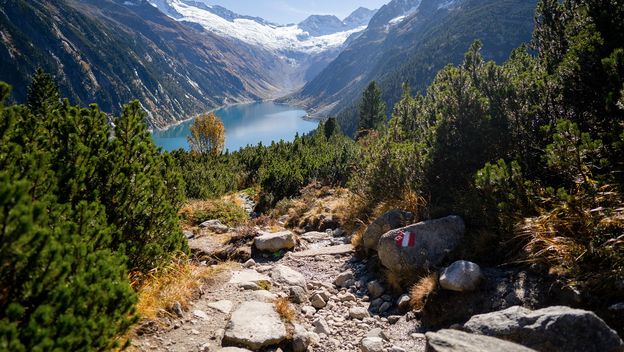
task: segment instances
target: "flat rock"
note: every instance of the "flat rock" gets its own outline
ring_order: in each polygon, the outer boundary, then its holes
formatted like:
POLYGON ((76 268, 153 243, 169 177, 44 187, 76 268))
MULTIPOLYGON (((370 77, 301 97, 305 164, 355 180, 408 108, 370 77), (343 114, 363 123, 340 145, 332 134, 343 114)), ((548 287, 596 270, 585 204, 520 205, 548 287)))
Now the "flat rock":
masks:
POLYGON ((262 302, 271 303, 275 301, 278 297, 273 293, 269 291, 265 290, 257 290, 252 293, 252 296, 254 300, 262 302))
POLYGON ((232 316, 226 327, 223 339, 224 344, 230 346, 243 346, 253 350, 257 350, 269 346, 278 344, 286 338, 287 334, 285 326, 275 309, 274 304, 254 301, 243 302, 239 308, 232 313, 232 316))
POLYGON ((232 276, 228 283, 234 285, 243 286, 248 284, 257 285, 271 285, 271 278, 256 271, 252 269, 245 269, 241 270, 232 272, 232 276))
POLYGON ((307 257, 325 255, 337 255, 350 253, 354 251, 352 244, 344 244, 342 245, 330 246, 316 249, 312 249, 298 252, 291 253, 291 256, 296 257, 307 257))
POLYGON ((204 228, 215 233, 221 234, 225 233, 229 231, 229 227, 223 224, 218 220, 209 220, 200 224, 199 227, 204 228))
POLYGON ((441 330, 437 332, 429 332, 425 334, 427 341, 425 352, 499 352, 503 351, 508 352, 536 352, 535 350, 510 342, 487 336, 471 334, 461 331, 447 329, 449 330, 441 330))
POLYGON ((442 271, 439 280, 440 286, 444 289, 461 292, 472 291, 476 290, 483 279, 483 275, 479 266, 479 265, 469 261, 460 260, 453 263, 442 271))
POLYGON ((275 282, 289 286, 298 286, 306 290, 307 286, 305 278, 302 274, 295 270, 282 264, 278 264, 272 269, 271 276, 275 282))
POLYGON ((220 352, 251 352, 250 350, 236 347, 225 347, 218 350, 220 352))
POLYGON ((458 247, 464 237, 465 231, 465 224, 460 216, 448 216, 440 219, 425 221, 385 233, 378 242, 378 256, 383 266, 396 273, 427 270, 441 263, 449 253, 458 247))
POLYGON ((268 252, 275 252, 281 250, 289 250, 295 248, 295 238, 293 233, 289 231, 282 231, 276 233, 260 232, 260 236, 256 237, 254 240, 254 244, 258 250, 268 252))
POLYGON ((212 302, 207 304, 208 307, 216 310, 220 312, 225 314, 229 314, 232 310, 233 306, 233 302, 229 300, 220 300, 222 301, 212 302))
POLYGON ((466 331, 500 338, 518 343, 536 350, 553 352, 576 351, 593 352, 606 351, 619 352, 624 351, 624 344, 615 331, 611 328, 593 312, 562 306, 553 306, 533 311, 519 306, 515 306, 501 311, 473 316, 462 328, 466 331))

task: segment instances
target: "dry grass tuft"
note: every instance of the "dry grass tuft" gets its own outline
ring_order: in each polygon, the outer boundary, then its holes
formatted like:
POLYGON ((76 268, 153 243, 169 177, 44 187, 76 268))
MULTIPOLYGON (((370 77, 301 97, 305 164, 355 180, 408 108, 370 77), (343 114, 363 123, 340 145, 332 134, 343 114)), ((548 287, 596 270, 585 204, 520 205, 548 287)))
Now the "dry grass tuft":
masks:
MULTIPOLYGON (((216 219, 229 226, 233 227, 245 224, 248 221, 249 217, 245 210, 235 202, 226 200, 228 196, 223 199, 207 200, 191 200, 183 206, 179 212, 180 217, 183 221, 183 227, 188 228, 195 226, 207 220, 211 220, 216 219)), ((237 197, 228 197, 234 199, 240 199, 237 197)))
POLYGON ((401 292, 404 281, 404 276, 390 270, 385 270, 384 269, 383 274, 385 281, 390 287, 393 291, 397 292, 401 292))
POLYGON ((415 284, 414 284, 410 290, 410 304, 413 309, 418 310, 423 309, 427 301, 428 297, 437 291, 438 287, 438 274, 434 272, 422 278, 415 284))
POLYGON ((290 303, 288 298, 282 297, 275 300, 274 303, 277 312, 280 316, 283 321, 288 322, 292 322, 296 315, 296 311, 290 303))
POLYGON ((624 279, 624 206, 621 196, 607 185, 593 193, 578 192, 570 200, 557 203, 548 211, 542 210, 539 216, 525 219, 516 226, 516 232, 525 244, 524 249, 525 262, 542 264, 549 268, 550 272, 560 276, 570 285, 596 293, 605 298, 611 295, 622 295, 622 290, 615 283, 624 279))
POLYGON ((136 287, 138 293, 139 299, 137 306, 137 312, 141 318, 152 319, 156 318, 160 314, 169 311, 175 302, 179 302, 183 309, 187 309, 189 302, 199 294, 200 287, 210 279, 224 271, 238 266, 238 264, 227 262, 214 266, 206 267, 192 264, 183 256, 166 267, 158 270, 153 270, 149 273, 141 277, 135 275, 133 282, 136 287))

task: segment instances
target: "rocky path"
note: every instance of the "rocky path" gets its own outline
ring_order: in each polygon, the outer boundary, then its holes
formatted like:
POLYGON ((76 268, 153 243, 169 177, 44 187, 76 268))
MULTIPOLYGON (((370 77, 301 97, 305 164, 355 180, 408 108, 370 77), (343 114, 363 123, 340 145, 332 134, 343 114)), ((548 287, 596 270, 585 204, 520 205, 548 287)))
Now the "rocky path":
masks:
MULTIPOLYGON (((307 250, 288 253, 279 260, 271 260, 271 256, 261 255, 236 269, 221 274, 210 287, 206 287, 201 298, 194 302, 189 310, 163 320, 162 326, 155 327, 152 332, 137 338, 133 344, 138 350, 167 351, 218 351, 229 345, 235 345, 253 350, 336 351, 424 351, 424 335, 415 332, 415 324, 407 321, 405 316, 398 314, 397 297, 386 293, 367 271, 367 261, 357 259, 345 237, 335 237, 329 233, 318 232, 301 235, 302 246, 307 250), (275 301, 280 298, 288 299, 295 313, 294 317, 282 318, 275 310, 275 301)), ((191 241, 208 241, 204 236, 191 241)))

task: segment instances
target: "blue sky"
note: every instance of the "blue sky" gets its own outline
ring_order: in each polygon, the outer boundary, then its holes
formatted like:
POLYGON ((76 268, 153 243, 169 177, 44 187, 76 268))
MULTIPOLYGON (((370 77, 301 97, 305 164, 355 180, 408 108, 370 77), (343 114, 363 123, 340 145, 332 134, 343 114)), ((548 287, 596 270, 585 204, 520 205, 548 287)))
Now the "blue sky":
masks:
POLYGON ((371 9, 380 7, 391 0, 282 0, 203 0, 209 4, 215 4, 220 5, 232 11, 246 15, 258 16, 275 23, 283 24, 300 22, 311 14, 331 14, 335 15, 341 19, 349 15, 352 11, 361 6, 366 7, 371 9))

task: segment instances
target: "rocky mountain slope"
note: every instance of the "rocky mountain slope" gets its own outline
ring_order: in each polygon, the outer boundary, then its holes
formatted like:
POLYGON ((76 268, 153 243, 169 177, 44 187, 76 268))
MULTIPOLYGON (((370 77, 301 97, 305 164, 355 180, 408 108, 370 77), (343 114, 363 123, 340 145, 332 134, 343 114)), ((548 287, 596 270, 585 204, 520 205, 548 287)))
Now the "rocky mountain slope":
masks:
POLYGON ((483 54, 485 58, 501 61, 507 58, 512 49, 531 38, 535 1, 513 0, 496 1, 492 0, 394 0, 380 9, 371 20, 368 28, 344 49, 341 54, 298 93, 291 100, 317 110, 315 115, 322 116, 339 114, 341 126, 348 132, 353 132, 356 126, 357 103, 364 87, 373 79, 379 82, 389 107, 400 97, 402 82, 409 81, 414 89, 422 91, 431 81, 438 70, 450 63, 458 64, 463 58, 463 54, 474 40, 479 39, 483 41, 483 54))
POLYGON ((275 72, 284 71, 281 63, 275 61, 270 53, 256 49, 252 51, 231 39, 225 39, 210 33, 196 30, 171 19, 143 0, 126 1, 118 0, 33 0, 2 1, 0 8, 0 80, 13 84, 15 100, 25 100, 27 81, 39 65, 56 77, 63 96, 68 96, 73 102, 85 104, 95 102, 106 112, 119 114, 122 104, 138 98, 150 115, 148 121, 152 127, 162 127, 223 104, 255 100, 274 96, 283 90, 286 84, 275 72))
POLYGON ((217 5, 208 5, 203 2, 191 0, 150 0, 150 3, 175 20, 201 28, 208 32, 245 43, 250 52, 267 51, 273 55, 273 60, 281 64, 284 70, 274 73, 284 78, 292 92, 298 89, 314 77, 334 59, 338 56, 342 49, 365 29, 376 11, 363 8, 359 8, 343 20, 331 15, 313 15, 298 24, 278 25, 260 18, 240 15, 217 5))

